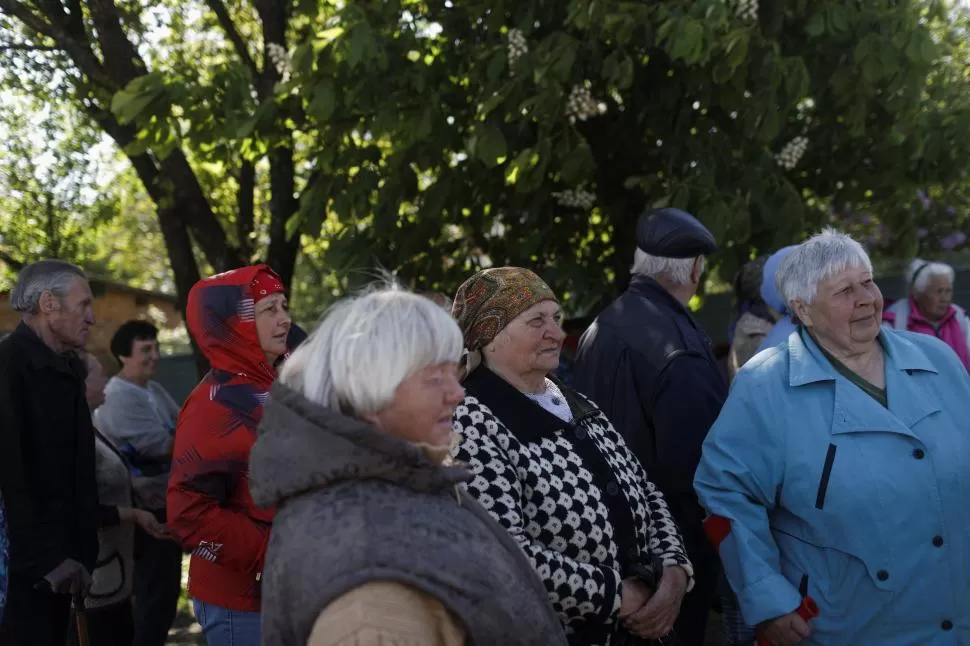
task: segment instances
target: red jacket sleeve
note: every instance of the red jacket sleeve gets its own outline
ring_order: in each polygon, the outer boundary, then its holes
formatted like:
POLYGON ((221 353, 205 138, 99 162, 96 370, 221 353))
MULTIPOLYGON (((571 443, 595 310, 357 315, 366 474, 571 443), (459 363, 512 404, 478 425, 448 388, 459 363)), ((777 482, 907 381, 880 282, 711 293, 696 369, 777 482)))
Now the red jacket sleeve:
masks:
POLYGON ((201 402, 194 392, 179 417, 174 447, 173 464, 167 492, 167 519, 169 528, 187 550, 203 554, 207 559, 236 571, 261 572, 270 530, 270 516, 255 507, 248 490, 248 456, 254 440, 252 432, 243 426, 228 431, 230 415, 218 405, 206 400, 201 402))

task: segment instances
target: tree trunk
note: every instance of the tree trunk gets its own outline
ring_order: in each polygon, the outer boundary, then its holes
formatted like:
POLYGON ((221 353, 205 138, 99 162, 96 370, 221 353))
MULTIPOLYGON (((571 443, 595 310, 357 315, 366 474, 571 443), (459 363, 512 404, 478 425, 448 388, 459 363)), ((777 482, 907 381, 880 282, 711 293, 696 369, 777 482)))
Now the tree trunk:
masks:
MULTIPOLYGON (((288 240, 286 234, 286 225, 292 215, 297 211, 298 201, 295 195, 295 170, 292 132, 281 125, 278 132, 270 133, 275 142, 269 154, 270 172, 270 241, 266 261, 280 276, 289 290, 295 271, 295 266, 300 244, 300 237, 298 233, 288 240)), ((258 94, 263 101, 271 100, 274 85, 282 79, 272 60, 268 50, 271 44, 286 49, 286 32, 288 24, 288 4, 266 0, 256 0, 254 4, 261 20, 263 31, 263 68, 259 77, 256 81, 258 94)))

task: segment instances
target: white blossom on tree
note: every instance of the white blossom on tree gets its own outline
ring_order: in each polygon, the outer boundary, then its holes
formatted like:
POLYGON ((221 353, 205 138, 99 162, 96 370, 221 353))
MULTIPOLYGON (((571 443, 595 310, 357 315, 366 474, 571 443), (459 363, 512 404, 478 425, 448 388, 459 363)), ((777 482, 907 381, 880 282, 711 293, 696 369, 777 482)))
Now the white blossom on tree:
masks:
POLYGON ((791 170, 795 168, 800 161, 807 149, 808 141, 806 137, 798 136, 787 143, 775 157, 776 163, 781 167, 787 170, 791 170))
POLYGON ((508 41, 507 48, 508 64, 511 71, 517 60, 529 51, 527 42, 525 37, 521 30, 515 29, 510 29, 508 33, 508 41))
POLYGON ((586 210, 591 209, 595 203, 596 198, 595 194, 584 190, 578 190, 569 189, 559 192, 553 192, 552 196, 557 202, 561 206, 586 210))
POLYGON ((592 117, 605 114, 607 110, 606 104, 593 98, 589 88, 583 85, 576 85, 573 88, 567 100, 566 109, 566 114, 571 124, 577 121, 585 121, 592 117))
POLYGON ((289 79, 291 71, 291 60, 289 55, 285 49, 279 44, 275 43, 267 43, 266 48, 267 53, 277 71, 284 82, 289 79))
POLYGON ((735 10, 736 16, 743 20, 754 21, 758 20, 759 0, 737 0, 735 10))

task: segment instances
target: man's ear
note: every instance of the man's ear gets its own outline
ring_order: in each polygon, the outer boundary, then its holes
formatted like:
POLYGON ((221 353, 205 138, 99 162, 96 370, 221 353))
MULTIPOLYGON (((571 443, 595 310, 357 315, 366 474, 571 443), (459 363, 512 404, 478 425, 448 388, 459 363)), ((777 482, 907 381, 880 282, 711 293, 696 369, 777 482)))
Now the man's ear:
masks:
POLYGON ((693 285, 698 285, 704 270, 705 260, 703 256, 698 256, 694 261, 691 273, 691 281, 693 285))
POLYGON ((39 301, 39 311, 45 314, 49 314, 60 309, 60 300, 50 291, 46 291, 41 294, 39 301))

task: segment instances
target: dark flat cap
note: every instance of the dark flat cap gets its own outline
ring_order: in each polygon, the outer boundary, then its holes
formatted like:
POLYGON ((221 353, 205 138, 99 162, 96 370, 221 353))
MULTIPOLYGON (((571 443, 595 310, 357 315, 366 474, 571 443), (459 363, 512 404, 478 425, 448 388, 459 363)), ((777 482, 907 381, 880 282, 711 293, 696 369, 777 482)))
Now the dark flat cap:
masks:
POLYGON ((660 208, 647 211, 639 217, 636 230, 636 244, 642 251, 653 256, 667 258, 689 258, 713 253, 717 247, 714 237, 706 227, 690 214, 675 208, 660 208))

